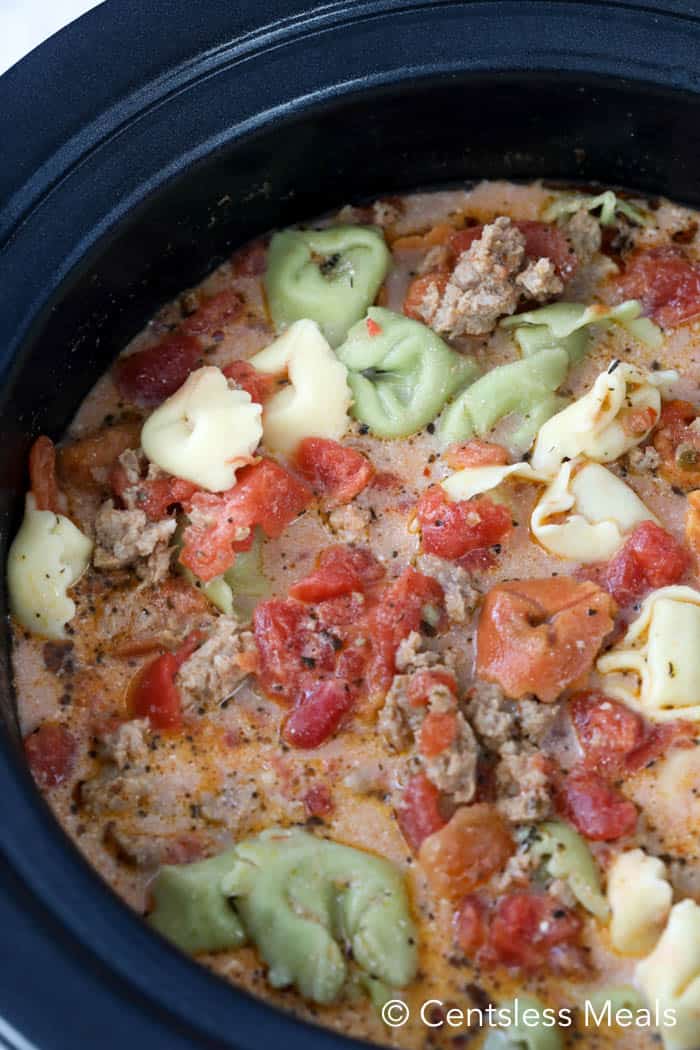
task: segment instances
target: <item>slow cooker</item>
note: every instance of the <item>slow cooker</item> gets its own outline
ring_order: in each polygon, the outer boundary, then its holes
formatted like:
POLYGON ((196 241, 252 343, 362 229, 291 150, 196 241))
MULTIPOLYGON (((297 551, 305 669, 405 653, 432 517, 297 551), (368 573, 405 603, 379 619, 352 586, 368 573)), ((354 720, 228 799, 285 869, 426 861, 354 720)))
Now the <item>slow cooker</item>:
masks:
MULTIPOLYGON (((109 0, 30 55, 0 80, 0 344, 2 447, 0 462, 0 554, 17 524, 29 443, 40 431, 57 438, 106 364, 160 304, 204 275, 250 236, 365 197, 488 177, 624 185, 700 206, 700 4, 695 0, 600 0, 343 0, 315 5, 305 0, 149 0, 109 0)), ((23 1050, 224 1047, 341 1047, 351 1041, 294 1020, 215 979, 149 932, 92 872, 55 823, 24 767, 14 712, 6 630, 0 670, 0 855, 0 1043, 23 1050)))

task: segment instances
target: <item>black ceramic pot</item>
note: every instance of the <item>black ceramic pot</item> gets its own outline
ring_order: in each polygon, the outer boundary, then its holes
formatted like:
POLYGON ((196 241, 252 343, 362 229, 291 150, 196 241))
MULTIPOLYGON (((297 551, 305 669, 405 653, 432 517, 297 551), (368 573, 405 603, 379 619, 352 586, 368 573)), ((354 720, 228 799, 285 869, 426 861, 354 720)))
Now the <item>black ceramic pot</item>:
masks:
MULTIPOLYGON (((19 517, 29 442, 40 431, 58 438, 80 401, 117 351, 163 301, 202 276, 249 236, 363 197, 484 177, 545 178, 625 185, 700 205, 700 4, 695 0, 584 2, 564 0, 346 0, 314 6, 303 0, 109 0, 0 78, 0 428, 0 558, 19 517)), ((26 1050, 179 1050, 191 1047, 331 1047, 352 1044, 338 1036, 298 1023, 218 981, 150 934, 89 869, 52 819, 23 766, 14 716, 5 640, 0 667, 0 1042, 26 1050)))

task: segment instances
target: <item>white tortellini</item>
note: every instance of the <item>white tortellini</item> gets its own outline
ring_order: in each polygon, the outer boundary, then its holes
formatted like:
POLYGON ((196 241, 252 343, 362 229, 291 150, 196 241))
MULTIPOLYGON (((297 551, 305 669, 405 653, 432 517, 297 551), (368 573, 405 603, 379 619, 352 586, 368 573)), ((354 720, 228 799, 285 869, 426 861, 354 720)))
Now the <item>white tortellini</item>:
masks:
POLYGON ((666 865, 660 859, 648 855, 640 848, 619 854, 608 871, 608 900, 611 912, 610 935, 612 945, 616 951, 626 955, 641 956, 651 951, 659 938, 670 912, 672 901, 672 889, 667 879, 666 865))
POLYGON ((546 550, 561 557, 585 563, 591 563, 609 559, 623 543, 626 534, 644 520, 657 520, 633 491, 612 473, 598 463, 575 461, 564 463, 556 477, 541 497, 532 514, 531 527, 534 536, 546 550))
POLYGON ((535 471, 527 462, 521 462, 509 465, 497 465, 465 468, 453 474, 442 482, 442 486, 449 498, 454 501, 467 500, 477 495, 493 490, 510 478, 533 482, 545 482, 549 479, 546 474, 535 471))
POLYGON ((630 626, 623 640, 614 648, 597 661, 597 670, 604 675, 619 673, 628 676, 606 681, 605 691, 642 711, 649 718, 657 721, 678 718, 700 721, 700 592, 685 586, 670 586, 656 590, 643 602, 639 616, 630 626))
POLYGON ((347 429, 351 394, 347 379, 347 369, 337 358, 316 323, 310 320, 299 320, 294 323, 275 341, 250 359, 250 363, 261 372, 272 374, 287 373, 289 384, 271 397, 266 403, 263 416, 263 430, 265 443, 270 450, 288 455, 293 453, 301 440, 306 437, 322 437, 339 440, 347 429))
POLYGON ((588 392, 549 420, 540 428, 530 462, 535 470, 554 473, 566 459, 573 459, 581 455, 600 463, 612 462, 633 447, 645 440, 660 415, 662 389, 679 378, 676 372, 650 372, 625 363, 613 362, 607 371, 600 374, 588 392), (625 415, 631 411, 648 414, 648 426, 640 432, 632 433, 624 428, 625 415))
POLYGON ((27 629, 52 639, 60 639, 66 636, 65 626, 75 614, 75 604, 66 592, 80 577, 88 566, 93 544, 68 518, 50 511, 37 509, 34 496, 30 493, 26 497, 25 514, 22 524, 10 548, 7 569, 11 611, 16 619, 27 629))
POLYGON ((667 926, 652 953, 636 966, 636 982, 643 992, 649 1004, 655 1005, 660 1012, 664 1011, 669 1022, 675 1020, 675 1024, 667 1023, 660 1029, 666 1050, 697 1050, 700 1030, 700 906, 692 900, 688 899, 675 905, 671 910, 667 926))
POLYGON ((148 459, 166 472, 189 481, 211 492, 225 491, 234 485, 238 469, 251 461, 254 452, 262 437, 261 406, 253 402, 247 392, 232 388, 219 368, 208 366, 195 370, 177 391, 157 408, 146 421, 141 431, 141 444, 148 459))

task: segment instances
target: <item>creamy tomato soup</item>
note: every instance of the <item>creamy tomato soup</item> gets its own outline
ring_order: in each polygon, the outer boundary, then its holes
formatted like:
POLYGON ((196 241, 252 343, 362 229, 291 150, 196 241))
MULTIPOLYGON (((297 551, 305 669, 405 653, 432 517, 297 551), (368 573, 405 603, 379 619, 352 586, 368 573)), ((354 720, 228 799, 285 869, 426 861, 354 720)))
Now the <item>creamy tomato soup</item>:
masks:
POLYGON ((566 1047, 695 1050, 700 1046, 700 607, 697 556, 700 534, 700 266, 697 213, 669 202, 493 182, 466 189, 381 200, 255 241, 156 315, 96 384, 58 445, 40 436, 31 449, 25 517, 8 558, 18 710, 30 768, 59 821, 98 873, 161 935, 237 986, 316 1023, 383 1045, 556 1050, 566 1047))

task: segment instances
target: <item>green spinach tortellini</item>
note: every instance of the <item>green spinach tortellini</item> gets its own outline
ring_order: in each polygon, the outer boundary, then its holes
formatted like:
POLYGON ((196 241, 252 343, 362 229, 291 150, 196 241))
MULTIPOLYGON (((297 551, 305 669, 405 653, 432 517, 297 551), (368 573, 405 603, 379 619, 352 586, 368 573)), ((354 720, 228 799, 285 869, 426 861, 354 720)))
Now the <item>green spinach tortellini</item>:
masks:
POLYGON ((647 225, 648 219, 640 209, 620 198, 610 189, 597 195, 587 195, 575 193, 561 194, 545 211, 543 217, 545 221, 552 221, 573 214, 582 209, 591 212, 599 211, 598 218, 601 226, 607 226, 612 225, 618 213, 624 216, 632 222, 641 225, 647 225))
POLYGON ((301 318, 316 321, 330 345, 335 348, 342 342, 351 326, 363 316, 368 306, 373 302, 390 267, 391 257, 381 230, 375 227, 355 226, 338 226, 321 230, 307 229, 290 229, 275 234, 270 243, 265 281, 269 308, 278 332, 301 318))
POLYGON ((241 945, 243 931, 257 946, 268 967, 268 980, 273 987, 295 986, 302 995, 318 1003, 330 1003, 338 998, 348 977, 347 955, 350 948, 356 965, 368 976, 388 987, 403 987, 414 978, 417 967, 416 935, 402 876, 389 861, 297 830, 268 829, 209 862, 162 868, 153 886, 156 907, 149 920, 154 927, 186 951, 214 950, 241 945))
POLYGON ((564 400, 553 394, 566 377, 569 366, 569 358, 564 348, 545 348, 523 360, 496 367, 461 393, 443 412, 440 422, 440 436, 444 442, 468 440, 474 433, 483 437, 502 418, 513 413, 523 416, 524 422, 520 441, 531 441, 530 433, 534 433, 544 421, 563 407, 564 400))
POLYGON ((559 302, 531 311, 505 318, 500 322, 501 328, 515 328, 514 337, 524 356, 528 357, 546 347, 560 347, 567 351, 572 365, 577 363, 587 352, 589 335, 587 330, 589 326, 595 324, 607 327, 611 324, 618 324, 629 332, 632 336, 653 349, 658 349, 663 341, 663 335, 658 326, 648 319, 641 317, 642 305, 636 300, 628 300, 616 306, 610 307, 603 304, 586 305, 572 302, 559 302))
POLYGON ((531 849, 534 854, 546 860, 547 871, 552 877, 566 880, 578 901, 591 913, 602 920, 608 919, 609 911, 608 903, 601 891, 598 869, 586 841, 572 827, 560 822, 547 822, 537 826, 537 837, 531 849))
POLYGON ((475 378, 478 369, 472 358, 450 349, 438 335, 421 323, 383 308, 369 308, 368 315, 351 329, 346 340, 337 350, 338 356, 349 370, 348 380, 354 396, 353 414, 377 436, 385 438, 405 437, 416 432, 434 420, 449 398, 458 390, 475 378))
MULTIPOLYGON (((264 574, 263 559, 264 536, 260 528, 255 528, 253 542, 249 550, 238 553, 232 566, 223 574, 205 583, 197 578, 190 569, 177 562, 177 571, 202 592, 223 613, 230 616, 235 614, 241 621, 248 622, 251 618, 258 600, 269 595, 271 587, 270 582, 264 574)), ((182 532, 180 528, 175 535, 175 545, 179 548, 182 542, 182 532)))
POLYGON ((500 1026, 491 1028, 483 1044, 482 1050, 563 1050, 563 1042, 555 1020, 555 1012, 550 1009, 545 1012, 545 1008, 535 997, 518 995, 517 1000, 502 1004, 498 1012, 500 1026))

